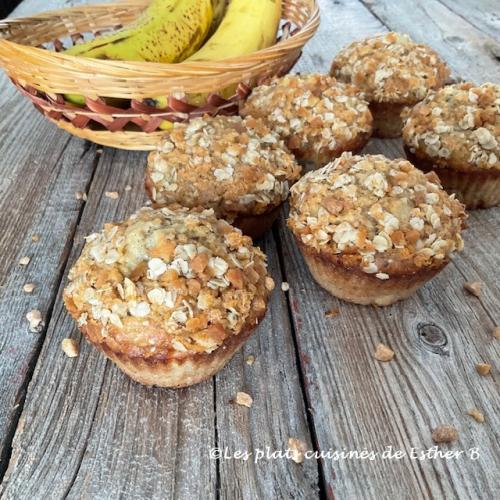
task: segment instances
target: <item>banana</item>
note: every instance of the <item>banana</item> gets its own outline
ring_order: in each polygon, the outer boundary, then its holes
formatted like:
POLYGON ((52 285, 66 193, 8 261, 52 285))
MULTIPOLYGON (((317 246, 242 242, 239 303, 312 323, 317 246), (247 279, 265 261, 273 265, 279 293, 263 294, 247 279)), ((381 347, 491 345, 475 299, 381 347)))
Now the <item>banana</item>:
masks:
MULTIPOLYGON (((215 32, 198 52, 187 58, 185 62, 206 61, 217 61, 242 56, 273 45, 275 41, 281 15, 281 0, 230 0, 226 15, 215 32)), ((205 102, 206 94, 192 94, 187 97, 190 104, 198 105, 205 102)), ((156 107, 161 109, 166 107, 168 103, 168 97, 158 97, 153 100, 156 107)), ((233 84, 222 91, 221 95, 227 98, 234 94, 237 86, 233 84)), ((165 122, 160 126, 168 128, 169 124, 165 122)))
MULTIPOLYGON (((214 23, 219 23, 224 13, 227 0, 152 0, 149 6, 134 23, 112 34, 98 37, 88 42, 77 45, 65 51, 67 55, 91 58, 113 60, 172 63, 182 61, 194 53, 202 44, 210 31, 214 29, 214 23)), ((65 98, 72 103, 81 106, 85 104, 85 100, 83 96, 75 94, 66 94, 65 98)))

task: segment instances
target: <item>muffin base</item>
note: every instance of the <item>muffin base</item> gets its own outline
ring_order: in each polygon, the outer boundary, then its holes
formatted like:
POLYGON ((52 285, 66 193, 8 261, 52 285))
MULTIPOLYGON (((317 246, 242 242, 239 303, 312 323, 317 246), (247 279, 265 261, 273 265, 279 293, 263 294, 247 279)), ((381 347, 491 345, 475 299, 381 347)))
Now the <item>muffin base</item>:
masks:
POLYGON ((141 357, 131 357, 125 354, 114 350, 104 343, 98 342, 101 337, 101 327, 92 321, 79 329, 90 343, 102 352, 106 357, 112 361, 127 375, 135 381, 144 385, 161 387, 178 388, 194 385, 210 378, 224 367, 252 334, 264 315, 258 318, 253 320, 253 325, 249 325, 239 334, 228 337, 221 346, 209 353, 196 353, 177 358, 157 359, 152 359, 141 357))
POLYGON ((500 170, 495 169, 487 170, 459 170, 451 168, 438 166, 431 161, 419 157, 410 151, 409 147, 405 145, 404 149, 408 160, 416 167, 425 172, 434 171, 438 176, 444 189, 449 192, 455 193, 458 199, 465 204, 468 209, 487 208, 500 205, 500 170))
POLYGON ((347 268, 328 255, 319 253, 297 240, 298 245, 312 275, 318 284, 334 296, 346 301, 364 305, 388 306, 396 302, 407 298, 436 275, 447 265, 448 261, 443 261, 442 266, 431 268, 423 268, 414 273, 403 275, 394 275, 385 280, 381 280, 372 275, 357 269, 347 268))
POLYGON ((373 136, 379 138, 396 138, 402 136, 403 121, 401 114, 407 105, 403 104, 383 103, 372 102, 369 107, 373 117, 373 136))

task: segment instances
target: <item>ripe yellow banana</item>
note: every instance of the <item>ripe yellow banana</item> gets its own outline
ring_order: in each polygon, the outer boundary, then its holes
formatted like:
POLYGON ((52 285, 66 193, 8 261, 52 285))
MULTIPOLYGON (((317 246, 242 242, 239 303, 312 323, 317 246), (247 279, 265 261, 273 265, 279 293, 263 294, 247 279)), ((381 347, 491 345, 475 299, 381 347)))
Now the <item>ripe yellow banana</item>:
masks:
MULTIPOLYGON (((275 43, 281 14, 281 0, 229 0, 226 14, 216 31, 200 50, 187 59, 186 62, 203 61, 217 61, 249 54, 261 49, 269 47, 275 43)), ((199 105, 205 102, 206 94, 192 94, 187 97, 190 104, 199 105)), ((165 108, 168 103, 168 97, 158 97, 154 99, 156 107, 165 108)), ((230 97, 236 91, 236 84, 222 90, 223 97, 230 97)), ((170 128, 169 123, 165 122, 160 126, 164 128, 170 128)))
MULTIPOLYGON (((112 60, 161 62, 168 64, 181 61, 193 54, 199 48, 214 25, 222 20, 227 0, 152 0, 149 6, 139 18, 132 24, 112 34, 98 37, 93 40, 73 47, 67 50, 65 54, 83 57, 112 60)), ((85 99, 81 95, 67 94, 65 98, 76 105, 85 105, 85 99)))

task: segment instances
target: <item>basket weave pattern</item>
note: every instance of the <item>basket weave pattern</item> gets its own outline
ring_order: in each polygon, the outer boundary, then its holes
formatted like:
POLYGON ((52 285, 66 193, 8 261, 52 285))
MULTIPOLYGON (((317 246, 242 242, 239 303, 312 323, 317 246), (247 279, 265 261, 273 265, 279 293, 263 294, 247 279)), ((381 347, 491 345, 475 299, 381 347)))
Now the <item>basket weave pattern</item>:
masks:
POLYGON ((101 144, 127 149, 149 150, 155 147, 158 140, 165 132, 158 128, 165 119, 172 122, 183 121, 205 114, 237 114, 239 102, 247 96, 253 86, 275 76, 287 73, 299 57, 303 46, 314 34, 319 24, 319 13, 315 0, 283 0, 282 13, 282 25, 277 43, 271 47, 243 57, 214 62, 187 62, 176 64, 165 64, 142 62, 106 61, 64 55, 61 51, 87 36, 95 36, 104 31, 114 30, 133 21, 148 4, 150 0, 128 0, 122 3, 77 7, 49 12, 32 17, 0 21, 0 62, 16 86, 48 118, 62 128, 78 136, 101 144), (69 104, 62 95, 66 93, 85 95, 86 106, 80 107, 69 104), (206 100, 200 107, 186 103, 185 94, 207 94, 206 100), (159 96, 168 96, 168 107, 159 109, 148 103, 148 99, 159 96), (125 99, 126 109, 112 106, 105 101, 105 97, 125 99), (221 90, 234 85, 235 93, 229 99, 220 96, 221 90))

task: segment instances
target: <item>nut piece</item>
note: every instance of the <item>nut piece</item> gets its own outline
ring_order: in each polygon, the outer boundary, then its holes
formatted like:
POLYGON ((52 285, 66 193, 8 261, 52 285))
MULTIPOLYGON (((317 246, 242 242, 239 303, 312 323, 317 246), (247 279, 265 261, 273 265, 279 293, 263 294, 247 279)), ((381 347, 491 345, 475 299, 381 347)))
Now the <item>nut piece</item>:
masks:
POLYGON ((473 409, 468 410, 467 414, 475 419, 477 422, 482 423, 483 423, 485 419, 483 413, 481 412, 476 408, 471 408, 473 409))
POLYGON ((288 282, 282 282, 281 286, 281 290, 285 292, 289 291, 290 287, 288 282))
POLYGON ((26 315, 26 319, 28 320, 29 324, 29 328, 31 332, 36 333, 40 332, 42 329, 44 325, 42 318, 41 312, 38 310, 30 310, 26 315))
POLYGON ((247 355, 246 361, 245 359, 247 365, 252 366, 255 360, 255 357, 253 355, 249 355, 248 357, 247 355))
POLYGON ((305 454, 307 450, 307 444, 303 441, 299 439, 295 438, 288 438, 288 448, 291 452, 291 458, 295 463, 300 464, 304 462, 305 454))
POLYGON ((394 357, 395 353, 387 346, 381 343, 379 343, 374 354, 375 359, 382 362, 386 362, 391 361, 394 357))
POLYGON ((474 282, 466 282, 464 285, 465 290, 469 292, 471 294, 477 297, 479 297, 481 293, 482 289, 482 283, 478 281, 474 282))
POLYGON ((496 326, 498 327, 495 327, 492 333, 493 337, 496 339, 500 339, 500 326, 496 326))
POLYGON ((458 432, 454 426, 448 425, 438 425, 433 431, 431 437, 435 443, 450 443, 456 441, 458 438, 458 432))
POLYGON ((35 288, 35 284, 31 283, 28 283, 23 286, 23 288, 24 292, 28 293, 32 293, 33 292, 35 288))
POLYGON ((115 191, 106 191, 105 194, 105 196, 111 199, 113 199, 115 200, 119 198, 119 193, 115 191))
POLYGON ((66 355, 67 356, 71 358, 76 357, 78 356, 79 352, 78 346, 74 339, 68 338, 64 338, 61 343, 61 347, 63 351, 66 355))
POLYGON ((486 363, 480 363, 475 366, 477 372, 482 376, 486 376, 490 374, 491 370, 491 365, 486 363))
POLYGON ((237 392, 235 400, 234 400, 236 404, 248 407, 249 409, 252 405, 253 401, 252 397, 248 394, 244 392, 237 392))
POLYGON ((19 261, 19 265, 22 266, 27 266, 29 263, 31 259, 27 256, 23 256, 19 261))

